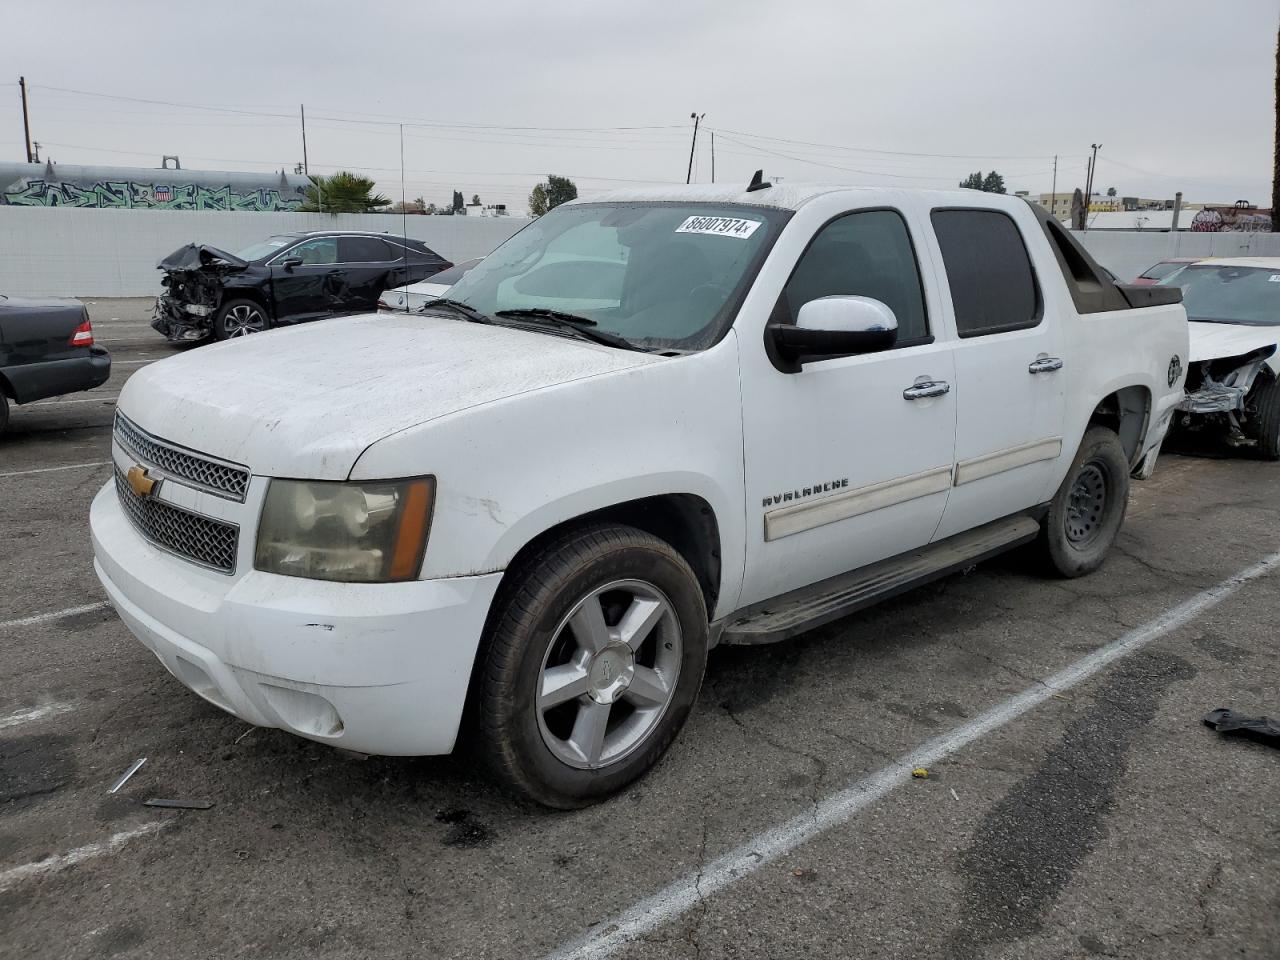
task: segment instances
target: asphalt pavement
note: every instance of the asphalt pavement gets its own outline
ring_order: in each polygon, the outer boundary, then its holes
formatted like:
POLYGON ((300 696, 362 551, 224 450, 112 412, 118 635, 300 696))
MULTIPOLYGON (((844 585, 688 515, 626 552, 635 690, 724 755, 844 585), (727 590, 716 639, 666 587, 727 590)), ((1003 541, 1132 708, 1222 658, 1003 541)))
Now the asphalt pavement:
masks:
POLYGON ((88 301, 98 340, 113 350, 113 377, 93 391, 15 409, 0 450, 0 957, 625 958, 1272 958, 1280 956, 1280 750, 1219 735, 1200 721, 1215 706, 1279 715, 1280 466, 1239 456, 1165 454, 1151 480, 1134 486, 1126 527, 1104 570, 1075 582, 1042 578, 1016 553, 775 647, 716 649, 692 720, 662 764, 620 797, 582 812, 556 813, 517 802, 477 775, 466 758, 369 759, 240 722, 187 691, 131 636, 109 608, 92 571, 86 520, 89 500, 106 481, 113 402, 129 375, 178 351, 147 326, 150 300, 88 301), (151 797, 211 800, 208 810, 163 810, 143 805, 151 797), (115 795, 107 790, 140 757, 148 760, 115 795))

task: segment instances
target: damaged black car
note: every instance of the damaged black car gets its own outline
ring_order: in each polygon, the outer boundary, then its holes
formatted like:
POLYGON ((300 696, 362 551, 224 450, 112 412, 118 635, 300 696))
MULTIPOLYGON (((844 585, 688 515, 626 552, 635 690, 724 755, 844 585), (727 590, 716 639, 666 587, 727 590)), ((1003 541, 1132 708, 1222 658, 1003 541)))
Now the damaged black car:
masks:
POLYGON ((276 235, 233 254, 208 245, 187 244, 157 263, 165 290, 157 299, 152 326, 172 341, 224 340, 282 326, 340 315, 374 311, 379 297, 386 289, 421 281, 453 265, 420 241, 404 237, 347 231, 325 231, 276 235))

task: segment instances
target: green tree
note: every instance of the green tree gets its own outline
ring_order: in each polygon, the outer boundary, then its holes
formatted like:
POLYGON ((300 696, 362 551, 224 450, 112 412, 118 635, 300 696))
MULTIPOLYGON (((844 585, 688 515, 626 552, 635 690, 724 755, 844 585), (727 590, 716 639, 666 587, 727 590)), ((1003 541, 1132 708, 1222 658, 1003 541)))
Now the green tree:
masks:
POLYGON ((561 204, 577 198, 578 192, 575 184, 569 178, 549 174, 546 188, 549 210, 561 204))
POLYGON ((1117 196, 1117 190, 1114 186, 1107 188, 1106 195, 1109 197, 1113 197, 1117 196))
POLYGON ((465 200, 463 194, 457 190, 453 191, 452 206, 452 210, 456 213, 463 211, 465 207, 465 200))
POLYGON ((471 201, 472 205, 480 205, 481 202, 478 194, 473 194, 471 201))
POLYGON ((970 174, 958 185, 963 188, 1002 194, 1006 192, 1004 178, 997 172, 993 170, 985 175, 979 171, 970 174))
POLYGON ((303 204, 297 209, 301 212, 348 213, 365 213, 389 206, 391 202, 386 196, 373 193, 375 185, 373 180, 348 171, 340 171, 330 176, 310 175, 311 185, 307 187, 303 204))
POLYGON ((539 217, 545 214, 549 210, 547 191, 544 185, 540 183, 533 188, 528 199, 530 214, 533 217, 539 217))

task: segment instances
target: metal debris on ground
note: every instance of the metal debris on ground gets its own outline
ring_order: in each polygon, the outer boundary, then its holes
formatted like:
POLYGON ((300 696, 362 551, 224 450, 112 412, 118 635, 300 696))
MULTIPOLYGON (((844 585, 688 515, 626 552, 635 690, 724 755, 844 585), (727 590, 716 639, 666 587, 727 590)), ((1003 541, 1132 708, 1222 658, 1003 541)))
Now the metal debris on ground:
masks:
POLYGON ((144 805, 153 807, 182 809, 205 810, 212 808, 215 802, 206 800, 152 798, 144 801, 144 805))
POLYGON ((954 788, 950 788, 951 795, 956 802, 959 802, 959 798, 957 793, 954 788))
POLYGON ((929 771, 925 768, 919 767, 912 770, 911 774, 913 778, 922 779, 927 779, 929 776, 929 771))
POLYGON ((1203 722, 1221 733, 1239 736, 1276 747, 1280 747, 1280 722, 1265 716, 1256 717, 1242 714, 1226 708, 1219 708, 1212 711, 1204 717, 1203 722))
POLYGON ((108 791, 109 794, 114 794, 133 776, 142 765, 146 762, 147 758, 143 757, 135 761, 115 783, 108 791))

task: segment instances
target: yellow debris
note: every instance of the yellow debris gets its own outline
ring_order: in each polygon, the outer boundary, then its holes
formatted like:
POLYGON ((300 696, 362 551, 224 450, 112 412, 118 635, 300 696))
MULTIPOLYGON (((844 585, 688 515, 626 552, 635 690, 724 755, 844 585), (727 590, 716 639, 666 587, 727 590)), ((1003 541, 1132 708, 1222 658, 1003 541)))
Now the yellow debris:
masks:
POLYGON ((919 767, 912 770, 912 778, 925 779, 929 777, 929 771, 925 768, 919 767))

